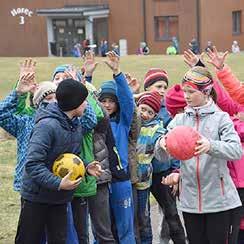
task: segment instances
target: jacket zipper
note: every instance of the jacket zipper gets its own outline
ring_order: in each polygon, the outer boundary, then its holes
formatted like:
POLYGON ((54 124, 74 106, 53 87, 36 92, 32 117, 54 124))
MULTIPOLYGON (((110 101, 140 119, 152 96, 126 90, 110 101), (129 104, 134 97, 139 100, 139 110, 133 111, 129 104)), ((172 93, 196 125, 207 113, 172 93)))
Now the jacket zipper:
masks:
MULTIPOLYGON (((197 167, 196 165, 196 175, 197 179, 198 195, 198 206, 199 212, 202 212, 202 196, 201 191, 200 176, 200 158, 198 155, 196 158, 197 167)), ((196 130, 199 131, 199 116, 197 112, 196 115, 196 130)))
POLYGON ((224 181, 223 177, 220 178, 221 182, 221 190, 223 197, 225 193, 224 190, 224 181))
POLYGON ((179 187, 179 197, 180 197, 182 190, 182 178, 180 178, 179 187))

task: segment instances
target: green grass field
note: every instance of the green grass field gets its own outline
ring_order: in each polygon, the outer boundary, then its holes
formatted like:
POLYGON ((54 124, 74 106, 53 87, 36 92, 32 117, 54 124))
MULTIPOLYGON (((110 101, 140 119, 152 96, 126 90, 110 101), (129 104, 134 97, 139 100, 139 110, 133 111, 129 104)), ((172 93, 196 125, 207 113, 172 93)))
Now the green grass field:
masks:
MULTIPOLYGON (((0 243, 7 244, 14 243, 14 238, 18 219, 20 200, 19 194, 13 191, 12 185, 13 179, 14 169, 16 161, 16 144, 15 140, 4 140, 0 142, 0 194, 1 198, 0 205, 0 243)), ((176 83, 180 82, 187 68, 184 62, 182 56, 163 56, 159 55, 149 56, 130 56, 121 58, 121 70, 128 73, 142 81, 147 70, 151 67, 161 67, 168 72, 170 79, 170 85, 176 83)), ((23 58, 0 58, 0 99, 2 100, 13 88, 15 83, 18 78, 19 64, 23 58)), ((57 65, 71 63, 79 67, 82 65, 82 60, 74 58, 34 58, 37 62, 37 80, 38 82, 51 79, 53 71, 57 65)), ((244 63, 244 55, 228 55, 227 62, 240 80, 244 80, 244 71, 243 67, 244 63)), ((112 79, 112 74, 108 67, 103 63, 101 58, 97 58, 98 62, 100 63, 94 75, 93 80, 96 87, 103 81, 112 79)))

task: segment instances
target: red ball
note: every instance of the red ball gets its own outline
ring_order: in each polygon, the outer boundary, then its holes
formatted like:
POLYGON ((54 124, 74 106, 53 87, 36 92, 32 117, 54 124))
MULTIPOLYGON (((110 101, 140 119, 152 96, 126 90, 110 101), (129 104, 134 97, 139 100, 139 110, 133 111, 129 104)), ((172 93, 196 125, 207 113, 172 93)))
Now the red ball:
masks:
POLYGON ((193 157, 195 152, 196 142, 200 139, 200 135, 196 130, 191 127, 185 126, 177 126, 168 133, 165 140, 166 142, 166 148, 170 155, 179 160, 187 160, 193 157))

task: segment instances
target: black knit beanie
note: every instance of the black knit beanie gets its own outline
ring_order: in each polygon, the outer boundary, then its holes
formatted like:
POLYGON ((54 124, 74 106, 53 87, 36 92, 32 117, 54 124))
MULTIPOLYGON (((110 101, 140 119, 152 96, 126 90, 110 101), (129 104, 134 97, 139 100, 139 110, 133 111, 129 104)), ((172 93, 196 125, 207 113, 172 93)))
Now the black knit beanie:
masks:
POLYGON ((75 80, 71 79, 66 79, 61 82, 58 87, 56 91, 56 97, 58 104, 59 108, 63 111, 70 111, 77 108, 84 102, 88 95, 88 91, 86 87, 81 83, 75 80))

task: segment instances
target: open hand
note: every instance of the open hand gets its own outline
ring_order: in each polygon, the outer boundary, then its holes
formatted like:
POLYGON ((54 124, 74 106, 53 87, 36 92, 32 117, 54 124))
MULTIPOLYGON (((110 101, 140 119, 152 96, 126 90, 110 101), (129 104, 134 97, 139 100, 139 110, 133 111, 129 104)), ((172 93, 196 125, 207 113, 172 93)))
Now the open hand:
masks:
POLYGON ((138 93, 133 95, 135 100, 136 101, 137 101, 144 95, 150 93, 147 91, 143 91, 145 92, 138 93))
POLYGON ((35 78, 35 74, 36 62, 29 58, 30 59, 25 59, 23 63, 22 61, 20 64, 20 68, 19 79, 16 89, 17 92, 21 94, 29 92, 34 92, 36 85, 35 78))
POLYGON ((134 94, 135 93, 139 93, 140 89, 140 84, 138 80, 136 78, 132 77, 131 76, 129 73, 126 73, 125 76, 127 80, 128 84, 131 88, 134 94))
POLYGON ((28 73, 24 75, 19 79, 16 89, 17 93, 22 94, 29 92, 34 93, 35 89, 36 89, 37 85, 35 82, 35 77, 34 73, 30 74, 31 73, 28 73))
POLYGON ((64 75, 64 79, 68 79, 70 78, 76 80, 78 80, 77 75, 77 69, 74 65, 70 65, 67 70, 64 71, 65 77, 64 75))
POLYGON ((87 165, 86 169, 90 175, 97 177, 98 177, 105 171, 103 170, 102 169, 101 165, 98 161, 95 161, 91 162, 91 163, 87 165))
POLYGON ((59 189, 66 190, 72 190, 76 188, 80 183, 82 179, 83 178, 79 178, 76 180, 72 181, 68 178, 71 176, 72 172, 71 170, 64 178, 62 178, 59 188, 59 189))
POLYGON ((209 58, 209 60, 207 62, 211 64, 216 68, 219 70, 221 70, 224 66, 225 59, 228 53, 228 51, 226 51, 223 55, 219 54, 216 47, 214 46, 212 52, 209 48, 207 51, 207 55, 209 58))
POLYGON ((84 59, 84 63, 82 67, 82 70, 84 70, 85 74, 84 76, 88 76, 89 77, 93 75, 93 73, 95 70, 98 64, 98 62, 95 62, 95 56, 93 51, 89 50, 90 51, 86 51, 85 54, 84 59))
POLYGON ((36 62, 31 59, 33 58, 27 58, 29 59, 25 59, 23 63, 22 61, 20 64, 20 70, 19 79, 24 76, 28 74, 35 74, 36 70, 35 71, 36 67, 36 62))
POLYGON ((203 57, 204 53, 201 54, 200 57, 195 54, 189 49, 186 51, 184 51, 184 62, 190 67, 194 67, 198 62, 198 61, 203 59, 203 57))
POLYGON ((120 64, 119 60, 119 56, 113 51, 110 51, 107 53, 106 54, 108 58, 107 60, 104 60, 104 63, 106 63, 108 67, 112 70, 114 75, 116 75, 120 73, 119 62, 120 64))

